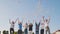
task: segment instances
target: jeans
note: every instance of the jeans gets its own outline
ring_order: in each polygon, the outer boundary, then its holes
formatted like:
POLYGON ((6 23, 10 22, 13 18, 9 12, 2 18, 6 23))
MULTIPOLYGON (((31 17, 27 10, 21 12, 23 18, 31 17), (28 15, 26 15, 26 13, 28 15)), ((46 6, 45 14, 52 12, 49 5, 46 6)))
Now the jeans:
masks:
POLYGON ((18 34, 22 34, 22 30, 18 30, 18 34))
POLYGON ((39 34, 39 31, 36 31, 36 34, 39 34))
POLYGON ((44 29, 41 29, 40 33, 43 34, 44 34, 44 29))
POLYGON ((12 28, 10 28, 10 34, 14 34, 14 29, 12 28))
POLYGON ((25 28, 24 34, 28 34, 27 28, 26 30, 25 28))
POLYGON ((48 31, 48 34, 50 34, 50 30, 48 26, 46 28, 46 34, 47 34, 48 31))

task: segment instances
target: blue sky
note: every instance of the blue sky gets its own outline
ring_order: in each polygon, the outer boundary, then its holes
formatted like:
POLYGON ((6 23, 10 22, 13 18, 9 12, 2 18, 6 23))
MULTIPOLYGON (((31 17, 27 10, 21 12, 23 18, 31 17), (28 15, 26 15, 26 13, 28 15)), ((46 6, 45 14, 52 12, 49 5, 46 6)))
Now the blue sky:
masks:
MULTIPOLYGON (((37 21, 39 21, 40 20, 42 16, 46 16, 46 18, 49 16, 51 16, 50 24, 49 25, 51 32, 53 32, 59 29, 60 29, 60 22, 59 24, 60 20, 60 14, 59 16, 60 12, 60 9, 59 11, 60 7, 60 0, 0 0, 0 28, 1 32, 3 30, 9 30, 10 26, 9 21, 9 19, 14 19, 14 20, 18 17, 21 19, 19 20, 24 20, 24 24, 28 19, 32 22, 33 18, 34 19, 37 21)), ((19 29, 18 28, 18 24, 16 22, 15 26, 15 30, 19 29)), ((34 25, 34 27, 35 27, 35 26, 34 25)))

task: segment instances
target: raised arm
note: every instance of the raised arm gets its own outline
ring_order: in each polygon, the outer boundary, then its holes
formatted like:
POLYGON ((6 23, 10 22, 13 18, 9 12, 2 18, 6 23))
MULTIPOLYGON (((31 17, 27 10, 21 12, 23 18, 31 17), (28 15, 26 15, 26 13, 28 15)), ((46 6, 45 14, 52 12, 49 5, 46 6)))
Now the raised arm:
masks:
POLYGON ((30 24, 30 21, 28 19, 28 24, 30 24))
POLYGON ((34 21, 35 25, 37 25, 37 23, 38 22, 34 21))
POLYGON ((20 22, 18 17, 18 19, 18 25, 20 22))
POLYGON ((11 19, 9 19, 9 23, 11 24, 11 19))
POLYGON ((15 20, 15 24, 17 22, 18 18, 15 20))
POLYGON ((27 27, 29 27, 28 22, 26 22, 27 27))
POLYGON ((48 22, 50 22, 50 15, 48 18, 48 22))
POLYGON ((20 22, 23 23, 23 20, 20 22))
POLYGON ((42 20, 44 21, 44 16, 42 16, 42 20))
POLYGON ((40 22, 39 20, 39 24, 40 26, 40 22))
POLYGON ((31 24, 29 19, 27 23, 28 23, 28 26, 31 24))
POLYGON ((33 23, 36 23, 36 20, 33 20, 33 23))

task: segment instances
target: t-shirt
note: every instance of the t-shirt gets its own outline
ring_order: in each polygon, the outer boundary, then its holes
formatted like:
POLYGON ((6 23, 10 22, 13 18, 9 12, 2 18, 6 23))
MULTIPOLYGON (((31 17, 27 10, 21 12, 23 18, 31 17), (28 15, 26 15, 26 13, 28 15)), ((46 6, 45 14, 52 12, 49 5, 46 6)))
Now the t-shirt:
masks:
POLYGON ((24 23, 24 27, 26 30, 28 26, 27 22, 25 25, 24 23))
POLYGON ((29 31, 32 31, 33 24, 31 22, 29 25, 29 31))
POLYGON ((46 22, 45 20, 45 27, 49 26, 49 22, 48 21, 46 22))
POLYGON ((44 30, 45 25, 44 20, 41 20, 40 26, 42 30, 43 28, 44 30))
POLYGON ((40 22, 39 24, 35 23, 36 25, 36 31, 39 31, 40 22))
POLYGON ((14 29, 14 25, 16 24, 11 23, 11 27, 9 27, 14 29))
POLYGON ((22 23, 19 23, 21 24, 17 24, 19 25, 19 29, 22 30, 22 23))
POLYGON ((42 23, 41 24, 41 28, 44 29, 44 25, 46 24, 42 23))

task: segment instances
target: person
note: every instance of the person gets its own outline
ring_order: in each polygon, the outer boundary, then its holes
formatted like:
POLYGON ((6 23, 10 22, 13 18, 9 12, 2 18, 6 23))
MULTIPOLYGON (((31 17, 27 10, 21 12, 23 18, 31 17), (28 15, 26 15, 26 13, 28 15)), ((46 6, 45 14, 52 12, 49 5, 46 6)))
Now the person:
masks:
POLYGON ((45 19, 45 24, 46 34, 47 34, 47 32, 50 34, 49 24, 50 20, 50 16, 48 19, 45 19))
POLYGON ((28 24, 26 23, 22 26, 26 29, 24 29, 24 34, 28 34, 28 24))
POLYGON ((11 21, 9 18, 9 22, 11 25, 10 30, 10 34, 14 34, 14 26, 17 20, 16 18, 16 21, 11 21))
POLYGON ((45 25, 44 20, 44 16, 43 16, 40 22, 40 26, 41 28, 40 33, 43 34, 44 34, 44 27, 45 25))
POLYGON ((40 21, 37 25, 37 22, 35 22, 36 28, 36 34, 39 34, 39 31, 40 21))
POLYGON ((29 25, 29 30, 28 34, 32 34, 32 30, 33 24, 29 22, 28 21, 29 25))
POLYGON ((18 25, 19 27, 18 34, 22 34, 22 23, 23 22, 19 21, 19 17, 18 20, 18 25))

